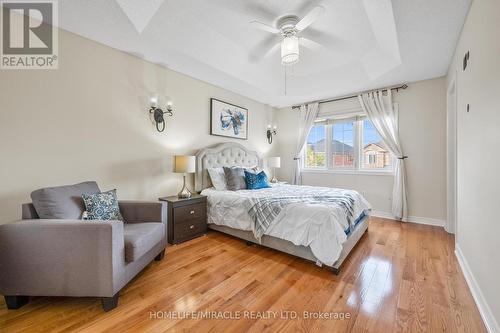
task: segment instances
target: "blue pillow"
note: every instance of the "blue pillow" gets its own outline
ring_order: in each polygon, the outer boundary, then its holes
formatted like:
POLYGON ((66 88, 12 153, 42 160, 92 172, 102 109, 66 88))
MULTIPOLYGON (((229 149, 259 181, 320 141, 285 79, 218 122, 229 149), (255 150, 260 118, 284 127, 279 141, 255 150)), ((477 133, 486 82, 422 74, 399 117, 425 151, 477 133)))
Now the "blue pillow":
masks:
POLYGON ((87 216, 87 220, 116 220, 123 221, 123 218, 120 213, 116 192, 116 190, 112 190, 106 192, 91 194, 83 194, 82 197, 86 208, 87 216))
POLYGON ((264 171, 259 172, 261 173, 256 174, 245 170, 244 172, 245 176, 245 180, 247 189, 256 189, 269 188, 268 180, 267 176, 264 171))

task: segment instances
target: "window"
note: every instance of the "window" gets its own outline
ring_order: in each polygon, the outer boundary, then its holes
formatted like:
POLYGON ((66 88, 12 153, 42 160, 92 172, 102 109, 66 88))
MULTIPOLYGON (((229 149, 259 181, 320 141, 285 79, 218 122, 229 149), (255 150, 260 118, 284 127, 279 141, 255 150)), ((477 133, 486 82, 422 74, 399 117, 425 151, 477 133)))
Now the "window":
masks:
POLYGON ((362 152, 361 150, 362 157, 361 159, 363 162, 361 166, 362 169, 379 170, 392 170, 391 164, 392 160, 391 155, 374 126, 367 118, 361 121, 362 127, 362 152))
POLYGON ((311 130, 307 139, 306 156, 305 165, 309 168, 324 168, 326 165, 326 140, 325 125, 319 124, 314 126, 313 126, 311 130))
POLYGON ((367 160, 367 164, 370 165, 375 165, 377 162, 377 158, 376 154, 370 153, 366 153, 366 157, 369 158, 364 160, 367 160))
POLYGON ((332 128, 331 154, 332 158, 332 164, 334 168, 355 168, 354 140, 354 120, 346 120, 333 123, 332 128))
POLYGON ((332 119, 317 122, 311 130, 307 139, 307 143, 305 151, 304 165, 305 169, 326 170, 371 172, 375 171, 392 172, 392 156, 383 142, 380 136, 373 125, 365 116, 343 119, 332 119))

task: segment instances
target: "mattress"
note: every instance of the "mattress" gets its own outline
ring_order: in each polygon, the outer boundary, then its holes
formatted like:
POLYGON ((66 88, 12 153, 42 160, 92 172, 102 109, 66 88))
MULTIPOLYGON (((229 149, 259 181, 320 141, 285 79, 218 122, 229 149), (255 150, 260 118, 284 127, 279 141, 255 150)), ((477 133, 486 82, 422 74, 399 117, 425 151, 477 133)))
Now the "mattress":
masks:
POLYGON ((348 195, 354 198, 353 213, 352 219, 348 217, 345 210, 340 205, 332 204, 317 204, 297 203, 289 204, 281 211, 264 234, 289 241, 296 245, 308 246, 319 261, 327 265, 331 265, 338 259, 344 243, 357 222, 370 213, 371 205, 356 191, 333 188, 306 186, 299 186, 284 184, 273 184, 271 188, 255 190, 225 191, 218 191, 213 188, 203 189, 202 194, 207 196, 208 206, 208 223, 219 225, 241 230, 255 232, 255 223, 249 214, 247 209, 249 200, 263 198, 298 197, 309 196, 348 195))

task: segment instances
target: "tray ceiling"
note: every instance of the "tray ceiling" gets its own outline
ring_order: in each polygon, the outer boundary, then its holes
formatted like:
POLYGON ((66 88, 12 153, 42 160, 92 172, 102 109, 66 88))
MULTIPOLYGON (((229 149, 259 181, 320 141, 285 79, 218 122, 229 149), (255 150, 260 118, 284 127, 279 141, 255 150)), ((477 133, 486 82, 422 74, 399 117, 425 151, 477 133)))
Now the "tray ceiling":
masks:
POLYGON ((333 97, 377 87, 445 76, 471 0, 376 0, 301 1, 297 0, 250 1, 246 0, 151 0, 147 1, 131 0, 67 0, 59 2, 59 20, 61 28, 165 66, 169 68, 273 106, 280 107, 313 100, 333 97), (321 4, 326 10, 324 15, 303 32, 303 36, 320 43, 322 47, 312 50, 301 46, 299 63, 287 69, 287 87, 285 95, 285 69, 280 62, 279 50, 264 58, 265 51, 280 40, 274 35, 254 28, 247 23, 255 19, 274 26, 278 18, 290 14, 302 17, 312 8, 321 4))

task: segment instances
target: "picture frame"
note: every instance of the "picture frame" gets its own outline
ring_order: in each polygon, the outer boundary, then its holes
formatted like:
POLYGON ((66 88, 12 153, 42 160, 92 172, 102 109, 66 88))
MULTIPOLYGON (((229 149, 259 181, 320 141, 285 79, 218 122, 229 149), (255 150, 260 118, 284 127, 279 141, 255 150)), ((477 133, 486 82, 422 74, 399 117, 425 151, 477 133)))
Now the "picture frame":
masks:
POLYGON ((211 98, 210 103, 210 135, 219 136, 244 140, 248 140, 248 109, 244 108, 240 106, 222 101, 215 98, 211 98))

